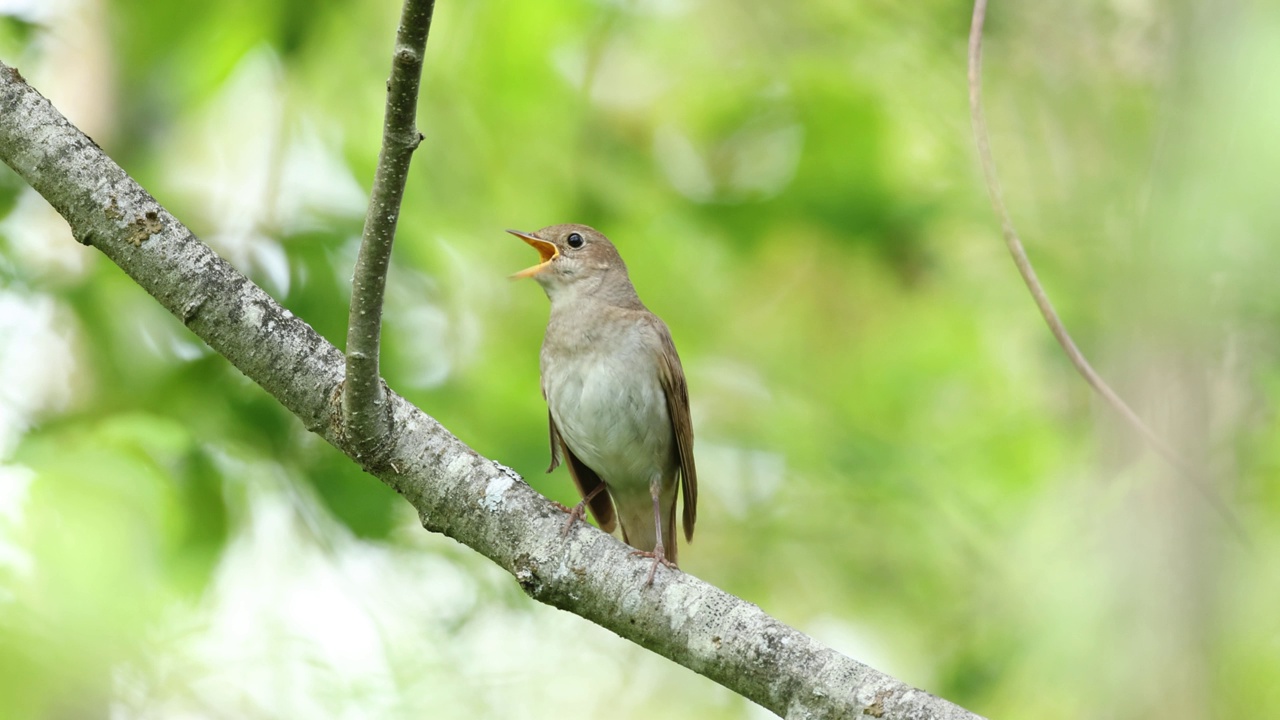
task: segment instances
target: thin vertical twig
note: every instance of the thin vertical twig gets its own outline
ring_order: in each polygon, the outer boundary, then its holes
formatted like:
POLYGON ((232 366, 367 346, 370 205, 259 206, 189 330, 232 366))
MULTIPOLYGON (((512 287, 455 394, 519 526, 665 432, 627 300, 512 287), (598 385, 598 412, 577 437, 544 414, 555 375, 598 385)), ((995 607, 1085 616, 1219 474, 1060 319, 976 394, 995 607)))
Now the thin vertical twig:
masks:
POLYGON ((968 84, 971 121, 979 158, 993 209, 1000 221, 1004 240, 1018 270, 1051 332, 1075 368, 1090 386, 1114 410, 1193 486, 1241 538, 1247 540, 1247 535, 1233 512, 1213 490, 1198 480, 1195 470, 1126 403, 1093 368, 1076 345, 1055 310, 1036 274, 1006 206, 991 150, 981 95, 982 38, 988 0, 975 0, 968 46, 968 84))
POLYGON ((380 377, 380 336, 387 273, 411 157, 423 137, 416 128, 416 111, 426 43, 434 8, 434 0, 406 0, 403 6, 387 88, 387 96, 382 145, 354 272, 346 351, 346 372, 342 396, 344 430, 357 446, 371 451, 389 431, 385 389, 380 377))

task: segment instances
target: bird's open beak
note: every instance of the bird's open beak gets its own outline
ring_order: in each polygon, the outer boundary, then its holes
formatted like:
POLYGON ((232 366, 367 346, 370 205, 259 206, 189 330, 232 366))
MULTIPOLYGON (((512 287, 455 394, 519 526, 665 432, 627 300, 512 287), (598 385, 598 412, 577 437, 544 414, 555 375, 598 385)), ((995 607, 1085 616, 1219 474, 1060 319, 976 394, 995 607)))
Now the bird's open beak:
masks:
POLYGON ((559 254, 557 247, 552 243, 542 239, 533 234, 512 230, 506 231, 520 238, 538 251, 541 259, 540 263, 510 275, 511 280, 531 277, 545 270, 559 254))

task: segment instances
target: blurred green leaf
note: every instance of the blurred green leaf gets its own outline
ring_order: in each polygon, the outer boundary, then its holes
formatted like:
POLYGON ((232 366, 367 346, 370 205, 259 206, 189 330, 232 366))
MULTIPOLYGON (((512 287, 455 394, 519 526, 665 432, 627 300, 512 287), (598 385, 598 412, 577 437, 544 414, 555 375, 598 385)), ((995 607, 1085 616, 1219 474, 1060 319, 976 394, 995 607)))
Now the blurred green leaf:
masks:
MULTIPOLYGON (((1195 459, 1254 536, 1252 553, 1233 546, 1207 507, 1094 400, 1054 344, 1004 253, 970 144, 964 59, 970 2, 786 2, 440 2, 428 48, 419 124, 424 137, 411 170, 388 287, 383 372, 389 383, 481 453, 513 467, 546 495, 570 503, 574 490, 563 470, 551 474, 537 360, 548 304, 536 284, 505 279, 532 261, 530 249, 501 231, 573 221, 595 224, 617 243, 643 300, 669 323, 690 379, 703 490, 698 532, 681 565, 852 654, 989 716, 1137 718, 1276 715, 1275 597, 1280 346, 1275 193, 1280 19, 1269 5, 1245 2, 1229 14, 1172 3, 1063 2, 991 6, 984 89, 1005 195, 1043 280, 1078 343, 1139 411, 1195 459)), ((753 712, 657 659, 564 632, 471 554, 422 533, 404 502, 321 441, 204 345, 109 262, 84 258, 18 202, 19 182, 0 171, 3 293, 54 303, 60 334, 36 343, 18 317, 0 316, 0 437, 35 477, 11 508, 0 502, 0 705, 18 718, 144 714, 421 717, 412 697, 443 698, 430 713, 461 717, 560 713, 554 681, 575 682, 583 714, 748 716, 753 712), (538 674, 552 645, 593 680, 538 674), (74 378, 42 377, 29 358, 43 353, 74 366, 74 378), (665 693, 626 706, 613 700, 658 685, 665 693)), ((350 197, 373 178, 397 4, 282 0, 187 4, 108 0, 37 23, 0 19, 0 50, 195 232, 339 348, 344 343, 350 275, 363 212, 350 197)))

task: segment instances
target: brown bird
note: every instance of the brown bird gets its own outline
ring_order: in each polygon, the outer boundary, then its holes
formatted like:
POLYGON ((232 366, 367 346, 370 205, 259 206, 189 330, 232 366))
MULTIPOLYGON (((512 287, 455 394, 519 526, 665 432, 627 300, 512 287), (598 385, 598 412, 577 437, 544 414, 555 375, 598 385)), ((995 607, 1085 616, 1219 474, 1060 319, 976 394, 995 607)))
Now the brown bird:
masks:
POLYGON ((541 263, 512 275, 516 278, 532 277, 540 284, 551 302, 550 316, 540 356, 542 392, 549 408, 551 471, 564 459, 584 501, 571 511, 570 524, 589 507, 601 529, 609 533, 620 523, 624 540, 644 556, 655 558, 645 584, 651 584, 659 563, 674 567, 678 549, 674 530, 678 490, 683 493, 683 529, 687 541, 692 538, 696 516, 697 484, 693 453, 693 435, 685 376, 667 325, 642 304, 628 276, 626 265, 612 243, 601 233, 585 225, 562 224, 530 233, 508 230, 539 251, 541 263))

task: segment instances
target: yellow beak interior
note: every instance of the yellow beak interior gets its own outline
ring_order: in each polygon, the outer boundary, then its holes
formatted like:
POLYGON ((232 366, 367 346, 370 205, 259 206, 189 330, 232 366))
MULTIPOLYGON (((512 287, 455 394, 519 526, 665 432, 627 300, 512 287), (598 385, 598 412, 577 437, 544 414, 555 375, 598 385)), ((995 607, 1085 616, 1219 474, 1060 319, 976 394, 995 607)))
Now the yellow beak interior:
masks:
POLYGON ((510 279, 518 279, 531 277, 546 269, 559 254, 557 247, 552 243, 542 239, 532 234, 514 230, 508 230, 508 232, 520 238, 539 252, 541 262, 511 275, 510 279))

